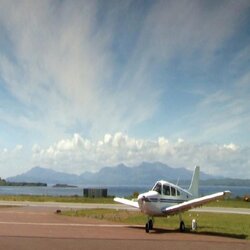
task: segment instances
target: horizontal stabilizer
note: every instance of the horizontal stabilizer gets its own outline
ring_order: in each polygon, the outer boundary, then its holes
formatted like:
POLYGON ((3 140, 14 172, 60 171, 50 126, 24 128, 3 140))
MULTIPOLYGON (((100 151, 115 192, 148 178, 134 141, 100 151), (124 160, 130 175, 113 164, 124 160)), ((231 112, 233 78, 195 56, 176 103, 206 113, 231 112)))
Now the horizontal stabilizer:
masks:
POLYGON ((165 208, 162 212, 167 215, 171 215, 178 214, 178 213, 186 211, 193 208, 201 206, 209 202, 216 200, 220 198, 228 197, 231 193, 230 191, 223 191, 225 192, 220 192, 213 194, 194 199, 181 203, 177 205, 172 206, 165 208))
POLYGON ((139 208, 139 206, 138 202, 122 198, 116 197, 115 196, 114 201, 115 201, 122 204, 130 206, 137 208, 139 208))

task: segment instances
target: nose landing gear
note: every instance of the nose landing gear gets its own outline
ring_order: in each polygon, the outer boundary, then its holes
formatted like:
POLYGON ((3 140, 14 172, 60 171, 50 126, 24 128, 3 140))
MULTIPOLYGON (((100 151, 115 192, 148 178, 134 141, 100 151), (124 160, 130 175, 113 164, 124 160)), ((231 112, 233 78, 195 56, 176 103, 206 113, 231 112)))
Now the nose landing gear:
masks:
MULTIPOLYGON (((153 218, 149 218, 147 223, 145 225, 145 229, 146 233, 149 233, 151 229, 152 231, 153 229, 153 218)), ((186 229, 184 221, 183 222, 182 217, 180 213, 179 216, 180 220, 180 224, 179 228, 180 232, 185 232, 186 229)))

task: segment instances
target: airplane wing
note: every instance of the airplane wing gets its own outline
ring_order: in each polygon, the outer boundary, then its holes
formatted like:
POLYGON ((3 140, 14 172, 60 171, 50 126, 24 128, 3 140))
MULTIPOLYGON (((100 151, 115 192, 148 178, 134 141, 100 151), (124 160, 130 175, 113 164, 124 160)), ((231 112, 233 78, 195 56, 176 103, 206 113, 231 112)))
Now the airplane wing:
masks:
POLYGON ((229 191, 223 191, 225 192, 220 192, 194 199, 169 207, 163 209, 162 212, 167 215, 171 215, 178 214, 178 213, 186 211, 193 208, 201 206, 211 201, 219 199, 230 195, 232 193, 229 191))
POLYGON ((114 201, 115 201, 119 203, 120 203, 130 206, 134 207, 139 209, 139 205, 138 202, 122 198, 116 197, 115 196, 114 201))

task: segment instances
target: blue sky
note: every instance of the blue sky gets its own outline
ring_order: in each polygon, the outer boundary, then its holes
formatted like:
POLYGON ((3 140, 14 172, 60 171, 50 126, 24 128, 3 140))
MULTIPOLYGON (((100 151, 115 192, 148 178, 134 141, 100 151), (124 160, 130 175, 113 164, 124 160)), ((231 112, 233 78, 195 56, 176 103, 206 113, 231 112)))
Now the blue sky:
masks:
POLYGON ((250 26, 250 1, 110 1, 109 1, 0 1, 0 176, 5 177, 21 173, 37 165, 68 172, 79 173, 86 171, 96 171, 106 165, 112 166, 122 162, 130 166, 134 166, 142 161, 161 161, 175 167, 185 167, 192 169, 194 165, 200 165, 204 172, 230 177, 250 178, 250 26))

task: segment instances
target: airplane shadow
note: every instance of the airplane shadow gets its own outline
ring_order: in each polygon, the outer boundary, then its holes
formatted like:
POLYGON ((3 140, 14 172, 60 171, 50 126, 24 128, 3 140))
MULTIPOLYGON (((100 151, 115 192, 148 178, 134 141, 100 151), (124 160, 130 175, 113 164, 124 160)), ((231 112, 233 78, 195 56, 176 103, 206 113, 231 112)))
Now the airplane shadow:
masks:
MULTIPOLYGON (((180 231, 178 230, 167 229, 159 228, 155 228, 149 232, 151 233, 149 234, 157 234, 172 233, 177 233, 180 231)), ((139 229, 145 231, 145 227, 141 226, 142 227, 138 226, 129 226, 129 228, 134 229, 139 229)))
POLYGON ((206 229, 208 229, 208 230, 204 230, 200 232, 199 233, 199 228, 201 229, 204 227, 199 227, 197 231, 193 231, 190 229, 189 228, 189 233, 193 234, 206 235, 212 236, 225 237, 239 239, 247 239, 248 235, 244 234, 227 233, 210 231, 209 230, 207 226, 206 229))
MULTIPOLYGON (((199 230, 195 231, 193 231, 189 228, 186 228, 185 234, 200 235, 212 236, 223 237, 239 239, 245 239, 249 236, 248 235, 242 234, 225 233, 219 232, 207 231, 203 231, 199 232, 199 230)), ((149 232, 151 233, 149 234, 157 234, 176 233, 180 233, 179 229, 173 229, 159 228, 155 228, 149 232)), ((130 228, 139 229, 145 231, 145 228, 142 226, 130 226, 130 228)))

